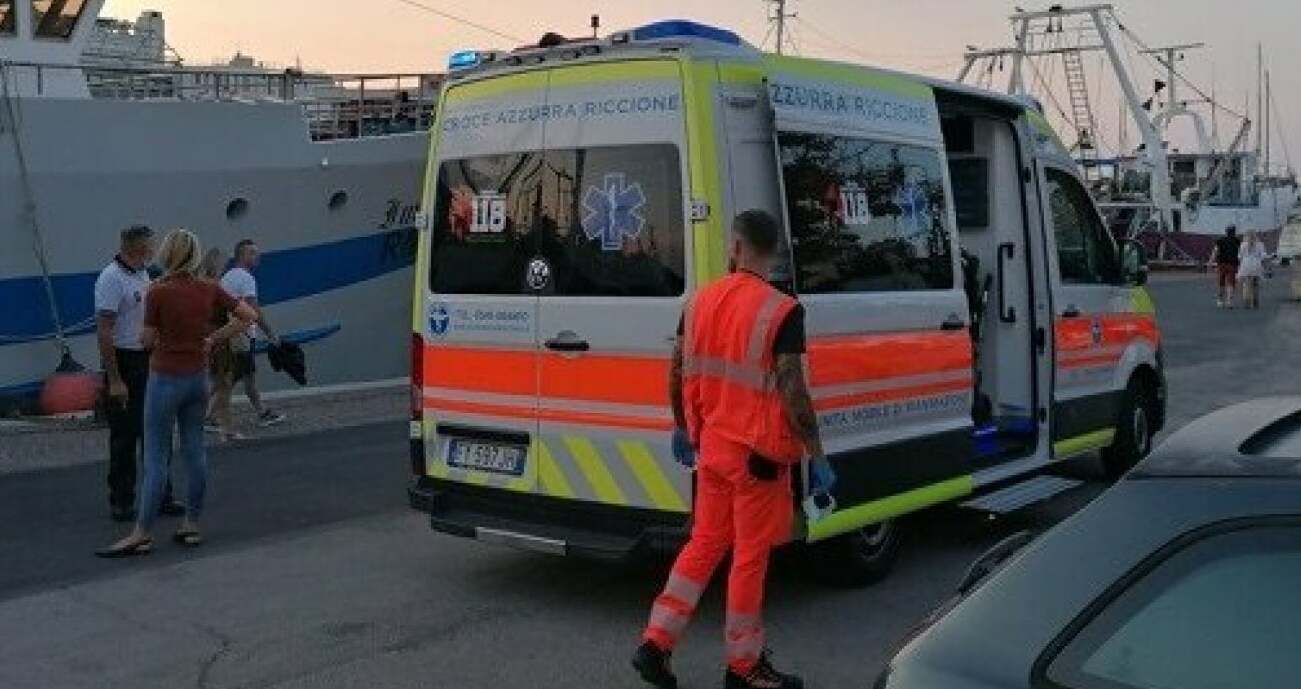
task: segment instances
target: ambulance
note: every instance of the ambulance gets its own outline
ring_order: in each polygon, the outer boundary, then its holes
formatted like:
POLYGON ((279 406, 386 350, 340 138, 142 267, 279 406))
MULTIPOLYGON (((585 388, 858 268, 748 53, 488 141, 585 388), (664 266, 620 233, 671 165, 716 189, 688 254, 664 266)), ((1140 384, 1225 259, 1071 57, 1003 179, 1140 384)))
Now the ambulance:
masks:
MULTIPOLYGON (((953 83, 856 65, 762 53, 725 29, 675 19, 591 39, 503 52, 469 51, 453 55, 435 123, 421 218, 413 313, 410 501, 441 532, 548 553, 616 559, 681 543, 689 523, 694 481, 670 456, 669 363, 681 312, 694 291, 725 274, 729 221, 742 210, 765 209, 783 222, 787 242, 771 282, 797 297, 806 309, 809 378, 826 450, 838 476, 832 511, 799 509, 789 532, 845 582, 868 582, 884 574, 898 550, 901 516, 946 501, 1000 513, 1049 496, 1072 485, 1052 472, 1066 458, 1101 450, 1108 470, 1120 474, 1147 453, 1166 412, 1161 342, 1141 248, 1110 236, 1072 159, 1034 103, 953 83)), ((807 471, 798 471, 791 499, 805 505, 807 471)))

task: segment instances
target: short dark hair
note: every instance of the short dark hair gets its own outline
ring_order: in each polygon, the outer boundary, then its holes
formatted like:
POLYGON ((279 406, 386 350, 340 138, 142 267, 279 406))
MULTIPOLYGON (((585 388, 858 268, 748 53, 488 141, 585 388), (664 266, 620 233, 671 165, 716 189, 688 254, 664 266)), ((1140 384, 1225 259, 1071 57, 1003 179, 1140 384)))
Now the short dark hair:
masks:
POLYGON ((1235 224, 1227 226, 1225 231, 1226 235, 1230 236, 1234 236, 1238 230, 1235 224))
POLYGON ((765 256, 770 256, 776 253, 781 236, 780 228, 777 220, 768 212, 758 209, 750 209, 739 214, 734 218, 732 230, 735 234, 740 237, 758 253, 765 256))
POLYGON ((120 239, 122 244, 130 244, 150 239, 153 237, 153 231, 149 226, 141 224, 136 224, 123 229, 120 233, 120 239))
POLYGON ((234 260, 241 260, 244 249, 250 246, 254 246, 256 243, 253 239, 245 238, 240 240, 235 244, 232 256, 234 260))

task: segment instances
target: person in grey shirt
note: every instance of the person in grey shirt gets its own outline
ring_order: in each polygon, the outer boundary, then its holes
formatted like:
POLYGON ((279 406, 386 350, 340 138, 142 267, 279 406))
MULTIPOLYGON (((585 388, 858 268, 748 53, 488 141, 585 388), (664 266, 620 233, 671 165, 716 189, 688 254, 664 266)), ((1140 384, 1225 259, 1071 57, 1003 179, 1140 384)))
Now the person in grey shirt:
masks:
MULTIPOLYGON (((94 288, 97 340, 105 382, 106 399, 105 412, 109 428, 109 461, 108 478, 110 513, 115 521, 131 521, 136 517, 135 500, 137 469, 137 448, 141 441, 145 392, 148 373, 148 354, 141 342, 145 295, 152 281, 146 268, 152 259, 154 250, 152 229, 142 225, 134 225, 121 231, 119 252, 98 276, 94 288)), ((183 512, 183 508, 172 499, 169 479, 160 512, 171 516, 183 512)))

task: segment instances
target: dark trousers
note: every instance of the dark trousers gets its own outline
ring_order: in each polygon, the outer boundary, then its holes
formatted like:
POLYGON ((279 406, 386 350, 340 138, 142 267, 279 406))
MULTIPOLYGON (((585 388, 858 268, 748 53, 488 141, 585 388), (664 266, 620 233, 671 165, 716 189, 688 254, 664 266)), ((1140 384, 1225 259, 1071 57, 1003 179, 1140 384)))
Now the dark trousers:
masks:
MULTIPOLYGON (((123 401, 108 398, 105 409, 110 433, 109 444, 109 467, 107 480, 110 506, 114 508, 129 509, 134 506, 136 498, 138 451, 142 438, 144 405, 149 371, 149 357, 147 352, 121 349, 115 349, 119 373, 128 391, 127 399, 123 401)), ((172 492, 169 478, 164 489, 164 500, 170 500, 172 492)))

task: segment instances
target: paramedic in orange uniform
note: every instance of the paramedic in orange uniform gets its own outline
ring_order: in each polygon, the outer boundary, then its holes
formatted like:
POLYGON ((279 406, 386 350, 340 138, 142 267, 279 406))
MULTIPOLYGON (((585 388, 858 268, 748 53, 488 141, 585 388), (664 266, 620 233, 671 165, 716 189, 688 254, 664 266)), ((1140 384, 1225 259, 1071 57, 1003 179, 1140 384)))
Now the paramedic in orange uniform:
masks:
POLYGON ((632 663, 644 680, 661 689, 676 689, 677 682, 669 667, 669 657, 720 560, 731 550, 732 558, 727 588, 725 635, 727 688, 799 689, 803 680, 774 670, 765 647, 761 611, 765 578, 771 549, 789 538, 793 516, 791 469, 807 456, 813 458, 811 476, 814 492, 829 492, 835 477, 823 455, 816 419, 804 376, 804 311, 795 300, 771 286, 767 280, 782 235, 776 220, 765 211, 751 210, 736 216, 729 245, 729 275, 700 290, 685 308, 670 375, 671 401, 676 424, 672 442, 675 459, 690 468, 699 452, 692 532, 652 610, 650 619, 632 663))

